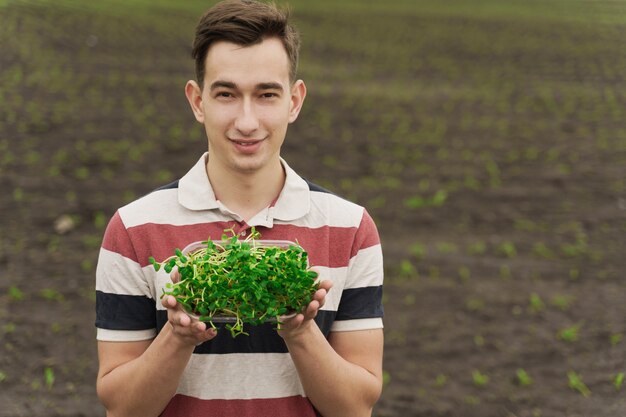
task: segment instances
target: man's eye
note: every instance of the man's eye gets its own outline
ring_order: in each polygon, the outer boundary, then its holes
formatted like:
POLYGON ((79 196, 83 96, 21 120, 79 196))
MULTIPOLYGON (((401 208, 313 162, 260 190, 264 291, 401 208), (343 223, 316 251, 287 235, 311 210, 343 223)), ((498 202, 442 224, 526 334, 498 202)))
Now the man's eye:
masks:
POLYGON ((218 92, 216 95, 216 97, 223 98, 228 98, 232 97, 232 94, 229 92, 218 92))
POLYGON ((267 92, 269 93, 264 93, 262 94, 262 98, 270 99, 279 96, 275 93, 271 93, 267 92))

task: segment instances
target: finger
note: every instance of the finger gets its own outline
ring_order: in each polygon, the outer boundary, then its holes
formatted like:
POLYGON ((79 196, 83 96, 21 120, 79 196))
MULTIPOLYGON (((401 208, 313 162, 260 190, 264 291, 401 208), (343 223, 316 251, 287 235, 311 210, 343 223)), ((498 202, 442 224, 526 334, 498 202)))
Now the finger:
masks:
POLYGON ((328 292, 333 286, 333 281, 329 280, 324 280, 320 282, 318 286, 318 289, 324 289, 328 292))
POLYGON ((180 274, 177 269, 173 269, 170 275, 170 278, 173 283, 176 283, 180 281, 180 274))
POLYGON ((316 300, 314 300, 309 303, 305 312, 305 318, 308 319, 312 319, 316 316, 318 311, 319 311, 320 305, 320 303, 316 300))
POLYGON ((202 339, 205 341, 211 340, 212 339, 217 336, 217 331, 214 329, 210 327, 204 331, 202 335, 202 339))
POLYGON ((325 289, 320 289, 316 291, 313 296, 313 300, 317 301, 319 303, 320 307, 324 305, 327 292, 325 289))
POLYGON ((178 320, 179 324, 183 327, 188 327, 191 323, 191 318, 186 314, 180 314, 178 320))
POLYGON ((175 297, 167 295, 168 296, 163 297, 162 302, 161 300, 163 307, 164 307, 168 309, 173 308, 175 308, 177 304, 175 297))

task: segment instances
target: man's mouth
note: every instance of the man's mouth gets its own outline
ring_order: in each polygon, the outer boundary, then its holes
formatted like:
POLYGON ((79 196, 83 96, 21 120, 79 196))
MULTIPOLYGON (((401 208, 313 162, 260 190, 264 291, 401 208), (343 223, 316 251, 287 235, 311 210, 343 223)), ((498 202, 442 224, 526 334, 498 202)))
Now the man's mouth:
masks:
POLYGON ((243 146, 251 146, 256 144, 260 142, 260 140, 250 141, 245 141, 231 140, 238 145, 243 146))
POLYGON ((229 139, 239 150, 240 152, 251 153, 256 152, 260 148, 261 144, 265 139, 229 139))
POLYGON ((256 144, 261 142, 265 139, 264 138, 256 139, 239 139, 229 138, 230 141, 243 146, 248 146, 256 144))

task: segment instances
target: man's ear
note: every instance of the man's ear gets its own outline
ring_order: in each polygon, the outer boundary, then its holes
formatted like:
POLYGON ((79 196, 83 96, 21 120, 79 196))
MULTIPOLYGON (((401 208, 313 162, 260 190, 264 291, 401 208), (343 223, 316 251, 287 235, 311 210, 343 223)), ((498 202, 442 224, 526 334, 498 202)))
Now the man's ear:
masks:
POLYGON ((297 118, 302 107, 304 100, 306 96, 306 87, 303 80, 297 80, 291 88, 291 100, 289 112, 289 123, 293 123, 297 118))
POLYGON ((202 105, 202 91, 196 81, 190 79, 186 84, 185 89, 185 93, 188 101, 190 105, 196 119, 200 123, 204 123, 204 113, 202 105))

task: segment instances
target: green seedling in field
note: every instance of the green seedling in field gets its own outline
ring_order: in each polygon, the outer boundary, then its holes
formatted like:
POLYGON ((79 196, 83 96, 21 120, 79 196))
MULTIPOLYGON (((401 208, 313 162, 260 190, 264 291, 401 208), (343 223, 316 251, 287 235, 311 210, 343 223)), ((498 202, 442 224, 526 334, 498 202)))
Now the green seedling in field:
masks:
POLYGON ((226 327, 233 337, 245 333, 243 329, 244 322, 256 325, 273 318, 280 324, 281 316, 301 311, 307 306, 317 288, 317 273, 307 269, 307 253, 299 246, 291 245, 287 248, 254 244, 261 234, 253 228, 247 238, 243 241, 231 230, 224 231, 233 233, 231 239, 224 233, 221 244, 209 240, 202 242, 204 246, 184 255, 179 248, 175 250, 175 255, 158 264, 151 256, 150 261, 157 272, 162 267, 168 274, 176 267, 180 275, 180 282, 167 284, 162 296, 171 295, 190 313, 197 315, 200 321, 205 321, 215 328, 213 321, 220 317, 235 317, 235 324, 228 323, 226 327))
POLYGON ((467 251, 470 255, 482 255, 486 253, 487 249, 487 245, 482 241, 479 241, 472 243, 468 246, 467 251))
POLYGON ((439 267, 435 266, 430 266, 428 272, 430 278, 434 280, 438 280, 441 276, 441 271, 439 267))
POLYGON ((456 253, 457 251, 457 247, 454 243, 446 242, 438 242, 436 245, 437 251, 442 254, 449 254, 456 253))
POLYGON ((44 381, 45 385, 48 389, 52 389, 53 386, 55 381, 55 377, 54 370, 50 367, 46 367, 44 370, 44 381))
POLYGON ((568 380, 568 385, 570 388, 579 392, 584 396, 587 397, 592 393, 582 380, 581 376, 571 369, 567 374, 568 380))
POLYGON ((400 276, 408 278, 413 277, 418 275, 418 272, 416 268, 413 263, 409 260, 406 259, 400 262, 400 270, 399 272, 400 276))
POLYGON ((623 338, 623 334, 619 333, 615 333, 617 334, 611 334, 610 339, 610 343, 612 347, 616 346, 621 342, 623 338))
POLYGON ((438 374, 435 380, 435 386, 439 388, 440 388, 446 385, 448 379, 446 375, 444 374, 438 374))
POLYGON ((99 230, 103 230, 106 226, 107 222, 107 218, 105 214, 103 212, 99 211, 95 213, 93 221, 95 227, 99 230))
POLYGON ((417 259, 421 259, 425 257, 427 253, 427 249, 424 244, 418 243, 414 243, 409 247, 409 251, 411 255, 415 256, 417 259))
POLYGON ((461 280, 461 281, 465 282, 469 281, 469 280, 471 276, 471 272, 469 268, 465 266, 462 266, 458 268, 458 273, 461 280))
POLYGON ((480 187, 480 183, 474 176, 470 175, 466 175, 463 180, 463 185, 467 188, 471 190, 478 190, 480 187))
POLYGON ((471 298, 466 301, 466 307, 471 311, 480 311, 484 309, 485 308, 485 304, 484 300, 477 298, 471 298))
POLYGON ((502 265, 500 268, 499 273, 500 271, 500 277, 505 280, 510 279, 512 275, 511 268, 507 265, 502 265))
POLYGON ((624 372, 620 372, 613 377, 612 382, 616 390, 620 391, 623 384, 625 376, 624 372))
POLYGON ((24 299, 24 294, 19 288, 15 286, 11 286, 8 290, 9 299, 10 299, 14 301, 20 301, 24 299))
POLYGON ((3 332, 7 334, 14 333, 16 329, 16 327, 15 323, 11 322, 7 322, 9 323, 4 324, 3 328, 3 332))
POLYGON ((447 199, 448 195, 448 193, 444 190, 438 190, 431 199, 431 204, 434 206, 438 207, 443 205, 447 199))
POLYGON ((7 378, 7 374, 5 372, 1 371, 0 372, 0 383, 4 382, 7 378))
POLYGON ((571 307, 571 303, 573 302, 573 298, 570 296, 563 295, 559 295, 557 294, 552 298, 550 303, 562 311, 566 311, 567 310, 571 307))
POLYGON ((60 302, 64 300, 64 295, 54 289, 46 288, 41 290, 40 289, 39 295, 43 298, 47 300, 60 302))
POLYGON ((532 249, 533 254, 539 257, 546 259, 554 259, 556 255, 555 254, 546 244, 542 242, 538 242, 533 245, 533 251, 532 249))
POLYGON ((574 325, 563 329, 558 332, 557 335, 558 338, 566 342, 574 342, 579 339, 580 331, 583 323, 578 323, 574 325))
POLYGON ((524 369, 520 368, 516 371, 517 380, 520 386, 528 386, 532 385, 533 381, 529 374, 524 370, 524 369))
POLYGON ((504 242, 499 246, 498 250, 508 258, 512 258, 516 256, 517 254, 517 250, 515 244, 511 242, 504 242))
POLYGON ((472 378, 474 385, 481 387, 487 385, 490 379, 488 375, 484 374, 477 370, 472 371, 472 378))
POLYGON ((536 231, 538 227, 537 226, 532 220, 528 219, 516 219, 514 223, 514 228, 519 231, 524 231, 531 232, 536 231))
POLYGON ((545 304, 539 295, 535 293, 532 293, 530 297, 529 303, 529 307, 532 312, 537 313, 542 312, 545 308, 545 304))
POLYGON ((443 205, 446 201, 448 197, 447 191, 443 190, 439 190, 431 197, 424 197, 420 195, 415 195, 408 198, 404 200, 404 204, 407 208, 414 209, 418 209, 426 207, 439 207, 443 205))

